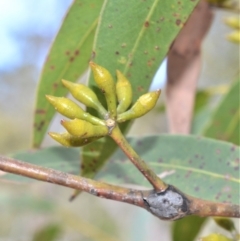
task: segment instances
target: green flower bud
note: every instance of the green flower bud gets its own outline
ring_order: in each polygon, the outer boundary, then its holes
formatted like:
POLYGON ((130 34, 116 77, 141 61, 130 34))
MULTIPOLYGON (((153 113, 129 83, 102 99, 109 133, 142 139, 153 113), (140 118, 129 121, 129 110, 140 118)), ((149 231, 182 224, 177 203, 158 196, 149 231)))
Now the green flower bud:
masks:
POLYGON ((226 36, 227 39, 232 42, 235 43, 239 44, 240 42, 240 30, 236 31, 235 31, 226 36))
POLYGON ((139 98, 133 106, 127 111, 119 115, 118 114, 117 122, 123 122, 132 119, 137 118, 144 115, 152 109, 156 104, 159 97, 161 91, 159 90, 156 91, 147 93, 139 97, 139 98))
POLYGON ((110 118, 115 118, 116 116, 116 93, 115 84, 111 75, 106 69, 92 62, 89 63, 91 68, 92 69, 94 78, 97 85, 104 94, 106 99, 108 110, 110 114, 110 118))
POLYGON ((104 136, 108 134, 108 130, 107 126, 100 126, 94 125, 86 121, 78 119, 74 119, 69 121, 63 120, 62 119, 61 123, 70 134, 76 136, 83 138, 93 137, 97 137, 104 136))
POLYGON ((46 95, 47 100, 53 105, 58 112, 67 117, 71 119, 75 119, 76 118, 88 121, 93 124, 96 125, 101 125, 105 126, 106 125, 104 121, 96 117, 95 117, 90 114, 86 112, 79 106, 75 103, 69 99, 64 97, 56 97, 48 95, 46 95))
POLYGON ((49 132, 48 134, 55 140, 61 144, 62 145, 68 147, 78 147, 86 145, 91 142, 95 141, 95 140, 99 139, 99 137, 95 137, 83 138, 76 136, 70 135, 69 133, 65 133, 59 134, 60 133, 49 132))
POLYGON ((215 217, 214 220, 218 225, 228 231, 230 231, 235 230, 235 227, 233 221, 231 219, 222 217, 215 217))
POLYGON ((107 112, 102 105, 98 99, 96 95, 91 89, 86 86, 82 84, 73 83, 69 81, 63 80, 62 81, 63 85, 67 88, 74 97, 76 99, 88 107, 92 108, 98 111, 101 115, 101 116, 105 116, 107 113, 107 112))
POLYGON ((227 238, 227 237, 220 234, 213 233, 213 234, 208 235, 208 236, 201 239, 201 241, 232 241, 231 239, 227 238))
POLYGON ((122 113, 127 110, 130 105, 132 101, 132 88, 130 83, 126 78, 121 72, 117 70, 116 72, 117 76, 116 91, 118 102, 117 112, 118 114, 122 113))

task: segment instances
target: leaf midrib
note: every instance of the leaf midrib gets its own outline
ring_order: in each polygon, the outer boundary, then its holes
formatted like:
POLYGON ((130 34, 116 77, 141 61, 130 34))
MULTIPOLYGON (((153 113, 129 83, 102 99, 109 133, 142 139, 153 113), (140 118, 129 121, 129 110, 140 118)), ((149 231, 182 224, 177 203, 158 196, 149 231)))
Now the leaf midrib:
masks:
MULTIPOLYGON (((137 47, 147 28, 143 24, 141 29, 138 35, 130 52, 130 56, 132 57, 129 57, 127 62, 123 71, 123 74, 126 74, 127 71, 136 51, 137 47)), ((159 1, 160 0, 155 0, 152 5, 149 12, 148 13, 144 22, 149 21, 154 11, 156 6, 159 1)))
POLYGON ((182 170, 191 171, 196 173, 200 173, 205 175, 210 176, 217 178, 226 180, 238 183, 240 183, 240 179, 235 178, 230 176, 223 175, 208 171, 200 169, 190 167, 186 167, 173 164, 165 163, 161 163, 149 162, 150 165, 153 166, 169 167, 182 170))

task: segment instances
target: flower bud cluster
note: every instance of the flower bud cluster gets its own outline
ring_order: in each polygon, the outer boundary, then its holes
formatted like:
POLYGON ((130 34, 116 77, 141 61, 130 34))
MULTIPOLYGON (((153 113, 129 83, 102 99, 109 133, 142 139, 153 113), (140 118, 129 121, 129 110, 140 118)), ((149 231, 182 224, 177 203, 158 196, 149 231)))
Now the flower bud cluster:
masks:
POLYGON ((57 111, 71 120, 62 120, 61 123, 68 132, 60 134, 51 132, 48 134, 61 144, 68 147, 83 146, 104 136, 109 135, 116 124, 142 116, 151 110, 155 105, 160 94, 160 89, 154 92, 150 92, 143 95, 135 102, 129 110, 129 108, 132 102, 132 88, 130 83, 124 75, 120 71, 116 70, 117 79, 117 83, 115 83, 109 71, 102 67, 90 61, 90 66, 92 70, 95 81, 97 85, 104 95, 107 103, 107 111, 103 106, 94 92, 88 87, 82 84, 73 83, 66 80, 62 80, 63 85, 68 89, 74 98, 86 106, 95 109, 103 119, 94 116, 84 110, 74 102, 67 98, 63 97, 57 97, 46 95, 47 100, 52 104, 57 111))

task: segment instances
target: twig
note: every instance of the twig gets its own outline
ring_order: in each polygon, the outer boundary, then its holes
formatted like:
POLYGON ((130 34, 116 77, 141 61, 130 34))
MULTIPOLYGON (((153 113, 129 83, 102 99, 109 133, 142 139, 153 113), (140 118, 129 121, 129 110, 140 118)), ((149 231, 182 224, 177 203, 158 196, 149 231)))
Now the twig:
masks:
POLYGON ((218 203, 200 199, 193 197, 188 196, 188 200, 190 201, 189 209, 190 209, 192 214, 195 215, 205 217, 214 216, 231 217, 240 218, 240 206, 238 205, 233 204, 229 203, 218 203))
POLYGON ((99 197, 123 202, 135 205, 144 208, 159 218, 166 220, 175 220, 191 214, 202 216, 219 216, 236 217, 240 218, 240 206, 227 203, 215 203, 188 196, 183 193, 174 187, 169 185, 165 191, 159 193, 154 190, 138 190, 125 188, 104 183, 85 178, 46 168, 20 161, 11 158, 0 156, 0 170, 31 178, 42 181, 56 184, 84 191, 99 197))
POLYGON ((121 131, 117 125, 113 130, 110 136, 117 144, 131 161, 145 177, 152 185, 155 190, 159 192, 165 191, 167 189, 168 185, 161 180, 155 173, 155 172, 150 169, 147 165, 138 155, 133 149, 121 132, 121 131))
POLYGON ((130 189, 112 185, 101 182, 86 178, 69 174, 59 171, 48 168, 42 167, 10 158, 2 156, 0 156, 0 170, 27 177, 35 179, 41 181, 52 183, 87 192, 93 195, 104 198, 124 202, 142 207, 144 207, 144 203, 142 197, 142 192, 137 190, 130 189))

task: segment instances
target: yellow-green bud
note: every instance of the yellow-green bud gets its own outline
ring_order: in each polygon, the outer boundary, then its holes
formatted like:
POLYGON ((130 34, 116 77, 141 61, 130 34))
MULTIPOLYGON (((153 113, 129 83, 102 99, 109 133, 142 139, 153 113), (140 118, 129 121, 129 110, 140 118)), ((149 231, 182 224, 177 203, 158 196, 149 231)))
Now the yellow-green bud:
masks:
POLYGON ((56 110, 57 111, 61 114, 71 119, 78 118, 79 118, 84 115, 84 110, 75 103, 69 99, 64 97, 57 97, 49 95, 46 95, 47 100, 53 105, 56 110))
POLYGON ((97 85, 104 94, 106 99, 108 109, 109 115, 110 113, 110 118, 115 118, 116 116, 116 93, 115 84, 111 75, 108 70, 92 62, 89 63, 89 64, 93 72, 93 74, 95 81, 97 85))
POLYGON ((94 125, 86 121, 78 119, 74 119, 69 121, 63 120, 62 119, 61 123, 70 134, 76 136, 83 138, 94 137, 104 136, 108 134, 108 130, 107 126, 100 126, 94 125))
POLYGON ((67 88, 74 97, 76 99, 88 107, 93 108, 99 112, 102 116, 104 116, 108 113, 106 111, 98 99, 96 95, 91 89, 86 86, 82 84, 73 83, 69 81, 63 80, 62 81, 63 85, 67 88))
POLYGON ((68 133, 64 133, 58 134, 60 133, 49 132, 48 134, 55 140, 61 144, 62 145, 68 147, 78 147, 83 146, 98 139, 100 138, 98 137, 83 138, 76 136, 71 135, 68 133))
POLYGON ((218 225, 228 231, 230 231, 235 230, 235 227, 233 221, 231 219, 222 217, 215 217, 214 220, 218 225))
POLYGON ((117 76, 116 91, 118 101, 117 112, 118 114, 122 113, 127 110, 130 105, 132 101, 132 88, 130 83, 124 75, 118 70, 116 72, 117 76))
POLYGON ((105 126, 105 122, 102 120, 96 117, 95 117, 90 114, 86 112, 79 106, 74 102, 67 98, 63 97, 56 97, 48 95, 46 95, 47 100, 53 105, 58 112, 67 117, 71 119, 75 119, 76 118, 88 121, 93 124, 96 125, 101 125, 105 126))
POLYGON ((220 234, 213 233, 213 234, 208 235, 208 236, 201 239, 201 241, 232 241, 232 239, 227 238, 227 237, 220 234))
POLYGON ((118 114, 117 122, 123 122, 132 119, 137 118, 144 115, 152 109, 156 104, 159 97, 161 91, 159 90, 156 91, 147 93, 139 97, 139 98, 136 102, 132 107, 131 109, 119 115, 118 114))
POLYGON ((229 26, 236 29, 240 29, 240 21, 239 17, 229 17, 225 19, 225 23, 229 26))
POLYGON ((227 39, 232 42, 235 43, 239 44, 240 42, 240 30, 236 31, 235 31, 230 34, 226 36, 227 39))

